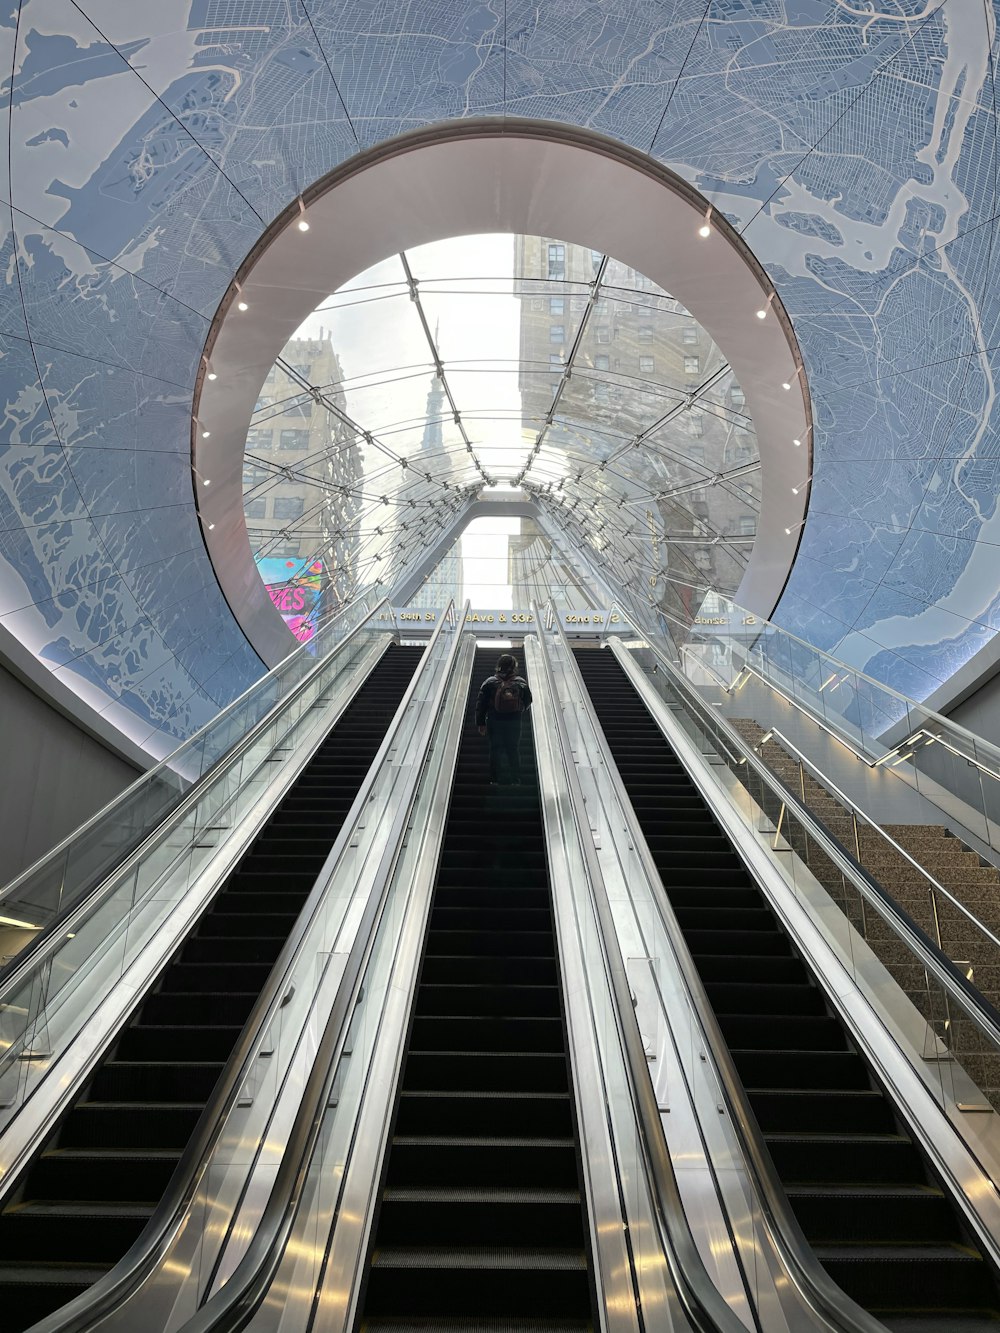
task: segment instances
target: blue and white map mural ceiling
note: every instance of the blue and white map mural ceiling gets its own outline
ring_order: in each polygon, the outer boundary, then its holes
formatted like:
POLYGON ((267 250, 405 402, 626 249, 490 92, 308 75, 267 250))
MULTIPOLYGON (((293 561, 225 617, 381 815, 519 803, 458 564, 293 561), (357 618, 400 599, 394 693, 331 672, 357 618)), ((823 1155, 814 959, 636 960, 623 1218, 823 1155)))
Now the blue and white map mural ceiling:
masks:
POLYGON ((577 123, 654 154, 722 209, 767 268, 791 317, 805 357, 815 408, 815 479, 800 554, 775 618, 781 623, 909 694, 925 698, 1000 629, 997 394, 1000 306, 996 248, 998 172, 993 12, 980 0, 698 0, 79 0, 12 0, 0 22, 5 104, 10 118, 0 334, 0 622, 70 686, 135 738, 166 749, 244 689, 262 669, 220 594, 197 527, 189 466, 190 396, 208 323, 236 268, 270 221, 312 182, 351 155, 406 130, 448 119, 502 114, 577 123))

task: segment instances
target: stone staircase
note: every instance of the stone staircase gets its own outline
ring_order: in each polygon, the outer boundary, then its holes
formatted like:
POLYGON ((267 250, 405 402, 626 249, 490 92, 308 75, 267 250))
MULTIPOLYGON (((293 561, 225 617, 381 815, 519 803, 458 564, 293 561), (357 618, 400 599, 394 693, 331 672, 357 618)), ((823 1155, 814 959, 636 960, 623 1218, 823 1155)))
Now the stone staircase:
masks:
MULTIPOLYGON (((933 890, 919 870, 870 827, 856 831, 850 812, 815 778, 801 771, 798 761, 772 738, 759 751, 767 765, 932 940, 953 960, 995 1007, 1000 1008, 1000 951, 955 905, 933 890)), ((948 1010, 944 996, 891 929, 840 874, 831 860, 799 827, 782 822, 782 834, 851 921, 939 1037, 996 1109, 1000 1109, 1000 1056, 969 1021, 948 1010)), ((883 830, 999 939, 1000 935, 1000 870, 984 861, 941 825, 885 824, 883 830)), ((728 719, 745 740, 756 746, 766 732, 752 719, 728 719)), ((759 801, 775 824, 782 813, 772 797, 759 801)))

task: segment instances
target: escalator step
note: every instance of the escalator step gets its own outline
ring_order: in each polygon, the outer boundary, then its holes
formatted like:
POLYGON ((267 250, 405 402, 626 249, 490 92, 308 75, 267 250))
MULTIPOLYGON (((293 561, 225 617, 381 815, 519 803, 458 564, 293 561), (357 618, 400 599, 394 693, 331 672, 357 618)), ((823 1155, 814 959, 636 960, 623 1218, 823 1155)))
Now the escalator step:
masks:
POLYGON ((917 1146, 899 1129, 894 1110, 836 1020, 747 872, 735 862, 725 837, 612 652, 579 650, 575 657, 650 848, 775 1164, 808 1239, 834 1281, 896 1333, 983 1333, 1000 1328, 997 1291, 989 1268, 966 1237, 952 1204, 935 1182, 917 1146))
POLYGON ((11 1202, 0 1214, 0 1289, 4 1333, 18 1333, 80 1293, 118 1260, 139 1233, 164 1190, 277 957, 297 919, 424 650, 392 647, 384 653, 333 729, 158 980, 26 1174, 11 1202))
POLYGON ((366 1289, 360 1333, 590 1333, 592 1293, 567 1059, 541 812, 530 745, 530 714, 522 726, 522 787, 489 788, 486 745, 476 734, 471 711, 478 683, 492 671, 496 658, 481 655, 476 660, 427 933, 366 1289))
POLYGON ((544 1139, 568 1139, 573 1133, 571 1102, 567 1092, 505 1091, 420 1091, 406 1088, 400 1095, 396 1125, 397 1132, 402 1136, 435 1135, 458 1136, 462 1134, 494 1138, 528 1123, 544 1139))

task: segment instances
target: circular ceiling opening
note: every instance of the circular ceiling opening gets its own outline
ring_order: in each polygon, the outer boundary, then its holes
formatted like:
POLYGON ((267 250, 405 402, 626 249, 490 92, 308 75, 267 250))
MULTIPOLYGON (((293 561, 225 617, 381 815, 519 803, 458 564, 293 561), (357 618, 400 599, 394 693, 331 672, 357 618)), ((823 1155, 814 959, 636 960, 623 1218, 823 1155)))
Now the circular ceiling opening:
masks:
MULTIPOLYGON (((681 302, 634 268, 597 250, 537 235, 477 234, 426 244, 387 258, 342 286, 307 317, 269 369, 247 432, 242 502, 253 560, 276 606, 295 637, 308 640, 318 619, 377 577, 391 550, 405 561, 424 549, 424 511, 495 485, 520 486, 569 516, 599 514, 605 538, 627 560, 631 541, 652 549, 664 571, 662 597, 706 586, 732 595, 743 577, 755 538, 760 504, 760 458, 745 395, 718 345, 681 302)), ((545 596, 545 589, 524 584, 511 593, 517 604, 545 596)), ((503 580, 479 568, 463 585, 503 580)), ((507 571, 508 551, 493 543, 491 559, 507 571)))
POLYGON ((206 342, 192 429, 194 481, 206 543, 230 605, 263 660, 273 664, 289 651, 289 627, 307 634, 309 617, 367 587, 410 588, 413 561, 444 550, 472 509, 494 512, 506 494, 568 546, 582 547, 613 595, 658 604, 726 590, 752 612, 767 616, 781 594, 799 540, 811 471, 811 419, 801 360, 787 319, 766 276, 740 239, 691 187, 654 162, 599 136, 521 121, 457 123, 410 135, 347 162, 280 217, 245 262, 221 304, 206 342), (286 562, 265 571, 261 559, 286 562))

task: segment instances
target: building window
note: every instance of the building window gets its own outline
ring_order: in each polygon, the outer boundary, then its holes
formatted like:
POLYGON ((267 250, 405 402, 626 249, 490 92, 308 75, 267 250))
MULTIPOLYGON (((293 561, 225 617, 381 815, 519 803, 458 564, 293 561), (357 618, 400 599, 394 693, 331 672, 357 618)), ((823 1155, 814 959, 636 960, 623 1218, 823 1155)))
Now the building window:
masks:
POLYGON ((650 374, 654 373, 655 365, 654 357, 650 355, 646 355, 639 358, 639 365, 640 373, 645 374, 650 374))
POLYGON ((684 370, 686 375, 696 375, 700 373, 700 358, 695 355, 690 355, 684 357, 684 370))
POLYGON ((592 267, 595 275, 599 269, 604 256, 601 250, 592 249, 591 253, 592 267))
POLYGON ((602 381, 596 381, 593 385, 593 398, 595 402, 602 404, 608 403, 609 399, 609 394, 608 385, 602 381))
POLYGON ((705 450, 703 445, 699 444, 693 444, 688 446, 687 453, 689 458, 693 461, 699 463, 703 463, 705 458, 705 450))
POLYGON ((707 550, 699 549, 694 552, 694 562, 697 567, 702 570, 711 570, 711 553, 707 550))
POLYGON ((279 446, 280 450, 296 450, 308 448, 309 440, 309 431, 300 429, 284 429, 280 431, 279 446))
POLYGON ((731 387, 731 400, 734 406, 741 407, 745 404, 745 396, 742 390, 737 384, 731 387))
POLYGON ((601 371, 610 371, 610 358, 608 354, 598 353, 595 357, 595 369, 601 371))
POLYGON ((298 518, 302 516, 304 511, 304 499, 300 497, 279 497, 274 498, 272 517, 277 520, 285 520, 298 518))
POLYGON ((554 353, 550 353, 549 358, 550 365, 561 367, 563 364, 563 358, 561 353, 558 352, 554 353))
POLYGON ((688 428, 691 435, 695 437, 699 437, 703 436, 704 430, 704 425, 702 413, 696 409, 692 409, 688 415, 688 428))
POLYGON ((599 344, 609 344, 611 340, 611 331, 609 325, 603 324, 596 327, 596 339, 599 344))
POLYGON ((265 469, 251 465, 245 465, 243 469, 243 474, 242 478, 244 487, 254 487, 266 481, 271 474, 265 469))
POLYGON ((565 278, 565 246, 561 244, 548 244, 548 279, 561 280, 565 278))
POLYGON ((738 530, 740 535, 754 535, 756 531, 756 520, 754 514, 742 514, 739 519, 739 526, 738 530))
POLYGON ((550 325, 549 332, 549 342, 556 343, 562 344, 565 340, 565 329, 563 325, 550 325))
POLYGON ((649 325, 641 325, 638 329, 638 341, 641 343, 652 343, 654 334, 653 327, 649 325))
POLYGON ((565 299, 561 296, 551 296, 549 299, 549 311, 550 315, 563 315, 565 308, 565 299))
POLYGON ((245 503, 244 508, 245 516, 249 519, 262 519, 266 517, 266 500, 262 498, 249 501, 245 503))
POLYGON ((682 341, 684 345, 696 345, 698 338, 697 330, 692 325, 685 325, 682 331, 682 341))
POLYGON ((254 453, 271 451, 272 445, 272 431, 267 429, 255 428, 248 431, 246 448, 248 452, 254 453))

